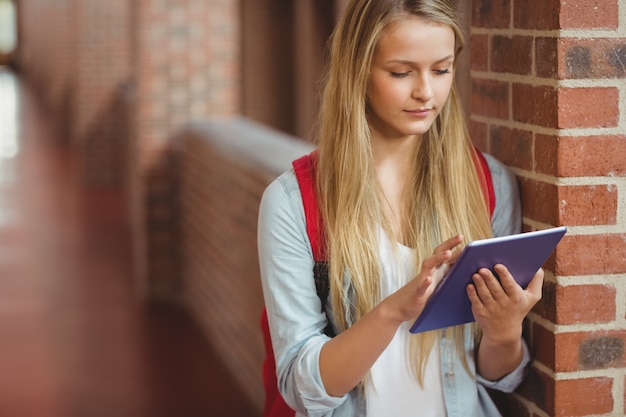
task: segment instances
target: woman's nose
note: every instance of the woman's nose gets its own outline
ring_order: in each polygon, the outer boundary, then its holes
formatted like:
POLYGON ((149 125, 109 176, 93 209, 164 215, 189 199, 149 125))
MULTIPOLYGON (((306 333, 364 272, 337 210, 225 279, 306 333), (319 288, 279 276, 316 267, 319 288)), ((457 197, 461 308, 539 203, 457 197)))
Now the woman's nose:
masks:
POLYGON ((432 84, 429 75, 423 75, 415 78, 415 82, 413 86, 412 97, 413 99, 425 102, 429 100, 433 97, 433 93, 432 84))

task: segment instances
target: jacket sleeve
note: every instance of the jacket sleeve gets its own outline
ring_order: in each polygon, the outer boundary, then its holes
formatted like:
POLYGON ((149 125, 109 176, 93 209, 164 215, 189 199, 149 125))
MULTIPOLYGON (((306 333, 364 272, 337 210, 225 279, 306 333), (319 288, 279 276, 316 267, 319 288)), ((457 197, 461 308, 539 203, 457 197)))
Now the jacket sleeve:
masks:
POLYGON ((527 375, 528 366, 532 360, 526 343, 522 338, 523 353, 523 357, 521 362, 515 370, 496 381, 491 381, 486 379, 477 373, 477 381, 482 385, 488 388, 508 393, 512 392, 520 385, 527 375))
POLYGON ((313 259, 311 247, 306 232, 303 207, 298 186, 293 171, 289 171, 273 182, 265 191, 261 201, 257 235, 262 286, 276 362, 279 389, 288 405, 303 414, 315 416, 324 414, 342 404, 347 397, 332 397, 327 394, 322 382, 319 367, 319 356, 322 346, 329 338, 323 334, 327 316, 322 312, 320 300, 316 292, 313 275, 313 259))

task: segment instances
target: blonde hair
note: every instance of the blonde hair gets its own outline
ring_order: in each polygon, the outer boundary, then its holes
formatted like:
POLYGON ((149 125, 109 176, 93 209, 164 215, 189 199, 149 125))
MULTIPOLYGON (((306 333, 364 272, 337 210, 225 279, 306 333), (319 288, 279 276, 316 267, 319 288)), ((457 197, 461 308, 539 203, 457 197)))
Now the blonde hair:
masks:
MULTIPOLYGON (((457 55, 465 43, 458 22, 454 2, 442 0, 351 0, 331 36, 328 65, 325 75, 317 139, 319 151, 316 173, 316 188, 328 246, 331 301, 336 322, 341 330, 345 330, 380 302, 379 227, 390 233, 390 220, 386 215, 384 197, 375 173, 371 151, 366 99, 370 65, 377 46, 385 31, 399 20, 414 16, 452 28, 455 34, 457 55)), ((465 242, 490 236, 491 230, 487 206, 481 188, 481 180, 475 166, 475 157, 454 84, 449 97, 429 131, 423 135, 417 146, 411 177, 407 179, 405 217, 401 240, 416 250, 415 265, 420 271, 422 261, 432 254, 434 247, 449 237, 463 232, 465 242)), ((432 348, 440 338, 441 332, 436 331, 412 336, 411 359, 417 380, 423 384, 423 369, 432 348)), ((464 353, 465 326, 454 328, 457 350, 464 353)))

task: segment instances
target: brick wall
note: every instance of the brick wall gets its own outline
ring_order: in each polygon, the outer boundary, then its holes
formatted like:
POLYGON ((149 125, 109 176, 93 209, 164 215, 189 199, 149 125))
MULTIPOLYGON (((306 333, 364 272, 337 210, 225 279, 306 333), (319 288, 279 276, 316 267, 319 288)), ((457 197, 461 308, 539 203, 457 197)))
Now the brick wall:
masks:
POLYGON ((293 92, 295 109, 293 129, 291 133, 301 138, 312 140, 313 134, 313 127, 317 120, 320 90, 320 80, 323 70, 326 45, 335 23, 335 13, 332 2, 322 2, 315 0, 300 1, 294 3, 294 44, 304 46, 295 48, 294 55, 294 71, 295 75, 293 92))
POLYGON ((230 116, 239 113, 239 3, 233 0, 110 0, 60 0, 52 3, 44 0, 21 0, 18 5, 20 40, 18 63, 20 69, 37 89, 44 102, 56 116, 67 140, 80 153, 81 180, 90 184, 115 184, 127 187, 134 241, 137 282, 141 293, 157 296, 170 296, 179 290, 177 277, 176 196, 175 160, 170 149, 172 135, 186 123, 212 115, 230 116))
POLYGON ((513 403, 509 402, 507 415, 550 416, 621 415, 625 414, 626 342, 626 206, 626 111, 623 105, 626 94, 625 76, 626 48, 626 2, 622 0, 564 2, 539 0, 528 1, 514 0, 501 2, 480 0, 473 3, 471 31, 472 57, 471 131, 477 144, 513 168, 519 179, 523 201, 524 227, 529 230, 567 224, 569 232, 546 265, 546 282, 543 300, 531 314, 526 329, 536 359, 530 376, 513 403))
POLYGON ((136 274, 140 290, 151 297, 168 297, 180 291, 177 222, 177 194, 176 161, 172 153, 171 137, 188 122, 212 116, 229 117, 239 112, 239 10, 237 1, 229 0, 138 0, 132 2, 134 21, 134 77, 136 81, 134 132, 131 145, 129 197, 134 234, 136 274))
POLYGON ((105 2, 98 0, 73 1, 74 19, 71 23, 72 31, 72 47, 75 52, 75 66, 71 73, 73 85, 72 97, 73 113, 71 138, 80 153, 81 173, 83 182, 98 184, 120 184, 125 181, 128 135, 127 113, 130 113, 131 86, 130 45, 130 18, 127 0, 109 0, 105 2))
POLYGON ((199 124, 184 132, 180 137, 181 185, 181 232, 182 272, 184 283, 184 299, 204 328, 211 342, 259 410, 263 407, 264 393, 260 378, 264 347, 259 325, 260 313, 263 306, 256 242, 256 228, 260 198, 267 185, 280 173, 289 168, 292 160, 311 150, 310 145, 245 119, 236 119, 229 121, 215 121, 199 124))
POLYGON ((293 18, 294 2, 286 2, 279 0, 245 0, 241 2, 242 34, 242 112, 245 116, 286 132, 292 132, 294 128, 294 98, 292 88, 296 76, 293 57, 294 53, 294 25, 293 18))
POLYGON ((43 0, 22 0, 17 3, 19 44, 16 59, 19 68, 28 78, 30 83, 36 90, 44 105, 56 114, 66 116, 58 123, 68 140, 72 129, 72 117, 74 110, 72 100, 74 84, 72 75, 76 70, 76 57, 74 45, 75 32, 73 28, 76 10, 72 1, 68 0, 60 0, 53 3, 43 0))
POLYGON ((20 44, 17 57, 18 65, 38 91, 46 106, 56 117, 65 141, 73 144, 81 155, 81 180, 90 183, 118 183, 123 181, 123 163, 125 156, 124 140, 127 135, 125 119, 119 112, 128 97, 127 88, 130 75, 129 52, 130 47, 128 6, 126 0, 115 0, 103 2, 97 0, 81 1, 61 0, 53 2, 38 0, 23 0, 18 3, 20 44))
POLYGON ((241 2, 242 30, 242 115, 293 135, 310 139, 317 112, 317 100, 319 93, 319 84, 324 58, 324 49, 335 22, 335 11, 332 1, 304 0, 293 2, 285 2, 281 0, 245 0, 241 2))

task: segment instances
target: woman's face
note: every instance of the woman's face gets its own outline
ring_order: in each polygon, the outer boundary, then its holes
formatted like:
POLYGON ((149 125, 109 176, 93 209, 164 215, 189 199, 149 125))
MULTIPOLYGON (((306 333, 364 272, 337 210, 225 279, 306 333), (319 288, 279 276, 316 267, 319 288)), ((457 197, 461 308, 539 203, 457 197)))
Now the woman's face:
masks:
POLYGON ((448 26, 432 23, 416 17, 412 17, 400 21, 389 29, 382 37, 373 57, 368 87, 368 119, 372 133, 373 140, 385 140, 404 139, 425 133, 434 121, 448 97, 453 81, 453 66, 455 54, 455 38, 453 30, 448 26))

